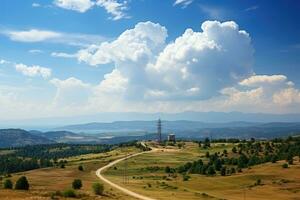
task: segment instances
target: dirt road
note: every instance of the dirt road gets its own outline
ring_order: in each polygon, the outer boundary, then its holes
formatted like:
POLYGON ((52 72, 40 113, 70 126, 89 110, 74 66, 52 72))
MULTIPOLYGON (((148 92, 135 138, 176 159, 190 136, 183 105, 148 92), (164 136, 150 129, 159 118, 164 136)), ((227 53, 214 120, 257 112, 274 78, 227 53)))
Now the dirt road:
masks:
MULTIPOLYGON (((129 190, 121 186, 116 184, 105 178, 102 174, 102 172, 116 164, 126 159, 137 156, 142 154, 152 152, 156 150, 152 149, 151 151, 146 151, 134 154, 128 156, 114 161, 102 167, 96 171, 96 175, 103 181, 113 187, 129 195, 138 199, 145 200, 155 200, 155 199, 148 197, 142 195, 129 190)), ((143 143, 142 145, 144 145, 143 143)))

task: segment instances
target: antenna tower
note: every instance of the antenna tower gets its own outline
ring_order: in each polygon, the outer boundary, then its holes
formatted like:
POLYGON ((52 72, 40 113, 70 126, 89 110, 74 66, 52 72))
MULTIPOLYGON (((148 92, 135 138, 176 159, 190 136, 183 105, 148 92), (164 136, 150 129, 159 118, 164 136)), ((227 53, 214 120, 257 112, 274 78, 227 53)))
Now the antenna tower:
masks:
POLYGON ((162 141, 161 133, 162 127, 162 123, 160 118, 159 117, 157 124, 157 132, 158 136, 157 134, 158 138, 157 141, 158 139, 158 143, 161 143, 162 141))

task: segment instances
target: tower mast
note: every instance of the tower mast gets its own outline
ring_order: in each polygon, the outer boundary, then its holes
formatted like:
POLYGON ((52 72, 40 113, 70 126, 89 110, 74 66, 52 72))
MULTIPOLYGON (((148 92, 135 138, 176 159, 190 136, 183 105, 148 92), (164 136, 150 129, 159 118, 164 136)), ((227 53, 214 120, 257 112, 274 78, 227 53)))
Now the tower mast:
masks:
POLYGON ((158 143, 161 143, 162 139, 161 137, 161 133, 162 127, 161 120, 159 117, 157 124, 157 129, 158 139, 158 143))

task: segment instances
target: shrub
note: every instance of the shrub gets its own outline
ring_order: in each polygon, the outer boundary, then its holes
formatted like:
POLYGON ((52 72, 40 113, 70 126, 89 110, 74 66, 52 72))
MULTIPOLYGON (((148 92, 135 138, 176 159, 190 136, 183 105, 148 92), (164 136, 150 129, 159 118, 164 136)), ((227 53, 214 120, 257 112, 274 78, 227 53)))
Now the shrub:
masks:
POLYGON ((222 167, 221 170, 221 174, 222 176, 226 176, 226 167, 222 167))
POLYGON ((24 176, 23 176, 19 178, 16 183, 15 188, 15 189, 20 190, 28 190, 29 188, 29 184, 27 178, 24 176))
POLYGON ((214 175, 216 173, 214 167, 213 166, 209 166, 208 169, 207 174, 210 175, 214 175))
POLYGON ((76 197, 76 194, 74 190, 72 189, 68 189, 64 191, 63 194, 64 197, 76 197))
POLYGON ((171 171, 170 167, 168 166, 166 166, 165 169, 165 173, 170 173, 171 171))
POLYGON ((261 185, 261 179, 258 179, 255 184, 256 185, 261 185))
POLYGON ((94 183, 92 186, 92 188, 95 194, 98 195, 102 195, 104 191, 104 185, 99 183, 94 183))
POLYGON ((73 189, 80 189, 82 186, 82 181, 79 179, 75 179, 72 184, 73 189))
POLYGON ((288 164, 286 163, 285 162, 282 166, 282 168, 288 168, 288 164))
POLYGON ((13 188, 13 184, 11 180, 9 179, 7 179, 5 180, 3 185, 4 189, 12 189, 13 188))
POLYGON ((188 181, 190 178, 191 177, 187 175, 183 175, 183 181, 188 181))
POLYGON ((84 170, 82 165, 79 165, 78 168, 79 171, 83 171, 84 170))
POLYGON ((236 173, 236 171, 234 167, 232 167, 231 170, 231 174, 232 174, 236 173))

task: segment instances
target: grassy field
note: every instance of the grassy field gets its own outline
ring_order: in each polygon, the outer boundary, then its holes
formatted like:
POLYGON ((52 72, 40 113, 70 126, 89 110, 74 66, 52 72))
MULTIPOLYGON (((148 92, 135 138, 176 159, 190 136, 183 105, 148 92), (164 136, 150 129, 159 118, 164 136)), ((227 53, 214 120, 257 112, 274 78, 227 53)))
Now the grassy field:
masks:
MULTIPOLYGON (((177 146, 160 147, 153 144, 148 144, 158 149, 150 153, 140 155, 121 162, 106 171, 104 175, 114 182, 133 191, 153 198, 167 200, 202 199, 206 200, 211 199, 225 199, 236 200, 247 199, 249 200, 262 199, 278 200, 287 199, 295 200, 300 199, 300 167, 299 158, 295 158, 295 164, 284 170, 281 165, 286 161, 280 161, 276 163, 267 163, 255 166, 250 169, 244 169, 243 172, 228 176, 221 176, 219 175, 211 177, 205 175, 191 174, 191 178, 185 182, 181 174, 168 175, 164 170, 166 166, 173 167, 177 167, 187 162, 200 159, 207 160, 205 154, 208 150, 199 148, 197 143, 186 142, 180 150, 177 146), (124 183, 124 167, 127 166, 127 174, 129 179, 129 183, 124 183), (263 184, 257 186, 253 185, 260 178, 263 184)), ((64 169, 52 167, 52 168, 39 169, 21 173, 12 174, 11 179, 15 182, 20 176, 25 175, 28 179, 30 183, 30 190, 26 192, 0 189, 0 199, 50 199, 52 193, 70 188, 73 180, 78 178, 82 180, 83 188, 76 192, 82 195, 81 199, 114 199, 127 200, 134 199, 105 184, 105 196, 95 196, 92 191, 91 187, 93 183, 100 182, 94 172, 99 168, 114 160, 140 151, 140 150, 134 147, 122 147, 106 153, 90 154, 67 158, 68 163, 64 169), (77 170, 79 165, 83 165, 84 171, 77 170)), ((225 149, 230 153, 234 144, 226 144, 218 143, 211 146, 209 153, 221 152, 225 149)))
MULTIPOLYGON (((129 179, 129 183, 124 184, 123 179, 125 161, 116 165, 116 168, 111 168, 105 173, 109 179, 131 190, 142 194, 148 196, 159 199, 227 199, 234 200, 247 199, 251 200, 258 199, 270 199, 274 200, 278 199, 300 199, 300 164, 298 160, 286 170, 281 167, 284 162, 270 163, 255 166, 251 169, 246 169, 241 173, 230 176, 217 176, 211 177, 203 175, 192 175, 189 181, 183 181, 182 175, 178 174, 174 176, 170 176, 163 171, 165 166, 176 167, 188 161, 196 160, 200 158, 205 159, 204 155, 207 150, 202 150, 198 148, 197 144, 193 143, 187 143, 183 149, 178 149, 174 148, 142 155, 132 158, 127 160, 127 172, 129 179), (262 185, 253 186, 258 179, 262 179, 262 185)), ((222 152, 224 148, 230 151, 233 145, 216 144, 209 152, 222 152)))
MULTIPOLYGON (((25 172, 21 173, 12 174, 11 180, 16 181, 20 176, 25 175, 28 179, 30 183, 30 190, 27 192, 18 191, 14 190, 8 190, 0 189, 0 199, 15 199, 19 200, 24 199, 50 199, 51 193, 58 191, 62 191, 71 188, 71 184, 74 179, 81 179, 83 183, 83 188, 76 192, 82 195, 81 199, 115 199, 126 200, 131 198, 113 189, 107 185, 105 185, 105 195, 100 197, 94 195, 92 189, 92 184, 96 182, 100 182, 96 176, 95 171, 102 166, 118 158, 123 157, 127 153, 133 153, 141 151, 137 148, 131 147, 127 148, 119 148, 110 152, 106 153, 96 154, 90 154, 68 158, 68 163, 64 169, 51 167, 52 168, 39 169, 25 172), (84 171, 79 171, 78 168, 79 165, 83 165, 84 171)), ((0 188, 2 188, 1 184, 0 188)))

